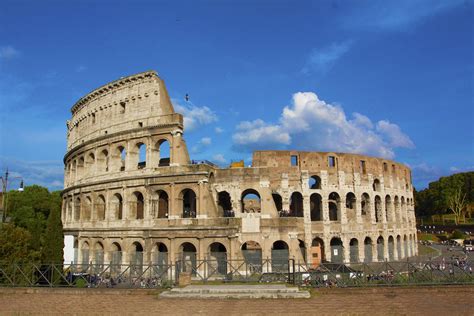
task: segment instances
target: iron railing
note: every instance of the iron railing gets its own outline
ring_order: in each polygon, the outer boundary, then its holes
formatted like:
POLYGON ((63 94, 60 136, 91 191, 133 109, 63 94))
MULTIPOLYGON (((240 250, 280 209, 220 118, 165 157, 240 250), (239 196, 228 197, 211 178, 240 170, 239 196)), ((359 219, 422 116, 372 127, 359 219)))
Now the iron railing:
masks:
POLYGON ((376 286, 455 284, 474 284, 473 261, 468 259, 451 258, 451 259, 392 261, 372 263, 322 263, 314 268, 292 259, 286 261, 265 259, 257 260, 228 260, 224 257, 214 257, 203 260, 190 260, 183 258, 171 264, 164 263, 143 265, 139 264, 28 264, 0 264, 0 286, 52 287, 125 288, 151 288, 170 287, 178 284, 180 276, 186 274, 194 282, 204 283, 211 282, 253 282, 257 283, 286 282, 297 285, 312 287, 351 287, 376 286))

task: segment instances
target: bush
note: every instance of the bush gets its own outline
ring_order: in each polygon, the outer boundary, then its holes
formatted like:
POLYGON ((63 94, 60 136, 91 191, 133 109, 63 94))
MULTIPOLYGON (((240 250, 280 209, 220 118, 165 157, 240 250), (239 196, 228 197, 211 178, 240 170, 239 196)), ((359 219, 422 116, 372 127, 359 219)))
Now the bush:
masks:
POLYGON ((467 237, 462 231, 458 230, 454 230, 451 235, 451 239, 465 239, 467 237))

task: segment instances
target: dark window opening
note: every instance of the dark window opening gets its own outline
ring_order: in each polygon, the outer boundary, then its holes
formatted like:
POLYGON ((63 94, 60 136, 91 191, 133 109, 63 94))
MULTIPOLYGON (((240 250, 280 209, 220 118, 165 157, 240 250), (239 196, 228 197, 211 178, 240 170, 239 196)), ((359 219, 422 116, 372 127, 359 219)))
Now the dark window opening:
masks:
POLYGON ((298 156, 296 155, 292 155, 291 158, 291 166, 298 166, 298 156))

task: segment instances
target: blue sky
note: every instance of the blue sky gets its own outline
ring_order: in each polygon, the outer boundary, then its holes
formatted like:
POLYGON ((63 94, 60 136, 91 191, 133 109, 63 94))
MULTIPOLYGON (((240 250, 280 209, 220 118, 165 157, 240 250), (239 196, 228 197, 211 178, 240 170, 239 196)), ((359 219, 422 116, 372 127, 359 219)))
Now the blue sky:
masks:
POLYGON ((164 79, 175 107, 185 115, 185 137, 192 159, 208 159, 225 166, 232 160, 245 159, 248 164, 253 149, 288 149, 354 152, 386 157, 408 164, 413 169, 414 183, 419 190, 440 176, 474 169, 474 84, 473 1, 172 1, 18 1, 2 0, 0 4, 0 170, 10 169, 12 176, 24 178, 27 184, 41 184, 53 189, 61 189, 66 137, 65 121, 70 118, 70 108, 80 97, 99 86, 123 76, 153 69, 164 79), (189 104, 182 99, 187 92, 191 98, 189 104))

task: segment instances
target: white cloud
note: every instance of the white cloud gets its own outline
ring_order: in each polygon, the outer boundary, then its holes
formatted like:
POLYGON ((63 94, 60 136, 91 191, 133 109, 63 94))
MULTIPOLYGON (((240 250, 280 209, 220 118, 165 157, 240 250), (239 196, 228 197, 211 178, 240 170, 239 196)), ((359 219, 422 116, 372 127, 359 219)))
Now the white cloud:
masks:
POLYGON ((436 0, 424 1, 402 0, 396 1, 370 1, 356 7, 354 11, 348 16, 344 16, 343 25, 350 29, 359 28, 371 30, 401 31, 419 23, 428 18, 439 15, 454 8, 464 5, 468 6, 468 2, 464 0, 436 0))
POLYGON ((255 145, 258 147, 288 145, 292 142, 289 133, 282 130, 281 126, 267 124, 260 119, 258 119, 251 122, 249 121, 242 121, 237 127, 237 132, 233 136, 233 142, 238 147, 254 147, 251 145, 255 145))
POLYGON ((354 42, 355 41, 349 40, 341 42, 336 42, 326 47, 320 48, 316 48, 312 50, 305 65, 302 70, 302 73, 309 74, 307 73, 315 72, 324 73, 330 70, 334 65, 338 59, 339 59, 349 51, 354 42))
POLYGON ((180 104, 177 100, 172 100, 174 107, 176 112, 181 113, 184 117, 184 126, 187 131, 191 131, 199 126, 206 125, 217 121, 218 119, 217 115, 209 108, 205 106, 201 106, 203 107, 192 105, 194 104, 184 105, 180 104))
POLYGON ((219 154, 214 155, 212 159, 215 162, 219 164, 223 164, 227 163, 227 159, 225 159, 224 155, 219 153, 219 154))
POLYGON ((19 53, 16 49, 11 46, 7 45, 9 46, 4 46, 0 47, 0 60, 6 60, 11 59, 18 56, 19 54, 19 53))
POLYGON ((399 125, 393 124, 386 120, 382 120, 377 123, 376 130, 387 138, 387 140, 391 146, 395 147, 410 148, 416 147, 409 137, 401 131, 399 125))
POLYGON ((374 125, 368 117, 359 113, 354 113, 352 119, 348 119, 342 107, 326 103, 318 98, 317 94, 310 92, 298 92, 293 95, 293 104, 284 108, 277 124, 271 124, 259 119, 251 122, 247 121, 242 122, 236 127, 236 131, 233 136, 234 146, 239 150, 292 148, 302 150, 333 151, 369 154, 381 157, 394 158, 394 148, 413 148, 414 144, 407 135, 403 133, 397 125, 384 120, 374 125))
POLYGON ((219 127, 215 127, 214 131, 216 132, 214 133, 221 134, 224 130, 223 129, 219 127))
POLYGON ((211 138, 209 137, 203 137, 202 139, 201 137, 200 143, 205 146, 209 146, 212 142, 211 138))
POLYGON ((0 157, 0 167, 3 172, 8 167, 10 173, 9 184, 9 189, 13 189, 18 187, 21 180, 24 181, 25 186, 36 184, 39 185, 44 186, 51 190, 63 189, 64 169, 64 164, 60 161, 40 161, 20 160, 7 157, 0 157))
POLYGON ((83 72, 87 70, 87 67, 83 65, 79 65, 75 70, 78 74, 79 73, 83 72))
POLYGON ((191 148, 191 152, 194 154, 202 152, 204 148, 205 148, 211 145, 212 143, 212 139, 209 137, 202 137, 198 142, 198 143, 191 148))

